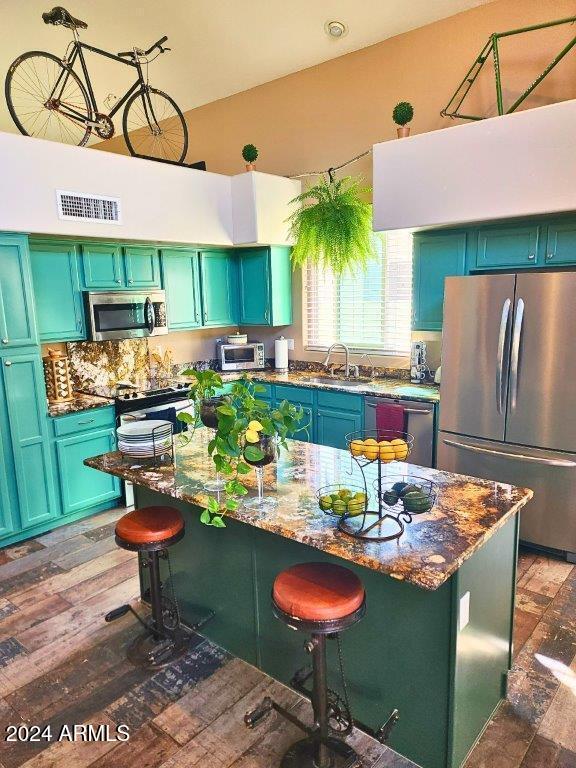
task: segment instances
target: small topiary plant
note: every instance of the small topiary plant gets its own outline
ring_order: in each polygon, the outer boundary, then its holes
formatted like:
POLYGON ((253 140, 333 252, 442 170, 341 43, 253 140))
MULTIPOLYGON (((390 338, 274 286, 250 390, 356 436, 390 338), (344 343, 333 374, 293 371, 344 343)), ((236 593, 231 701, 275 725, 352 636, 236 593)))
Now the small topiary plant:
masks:
POLYGON ((400 126, 406 126, 413 118, 414 114, 414 110, 411 104, 407 102, 400 102, 394 107, 392 116, 395 123, 400 126))
POLYGON ((255 145, 251 144, 246 144, 242 150, 242 156, 245 162, 251 164, 257 160, 259 152, 255 145))

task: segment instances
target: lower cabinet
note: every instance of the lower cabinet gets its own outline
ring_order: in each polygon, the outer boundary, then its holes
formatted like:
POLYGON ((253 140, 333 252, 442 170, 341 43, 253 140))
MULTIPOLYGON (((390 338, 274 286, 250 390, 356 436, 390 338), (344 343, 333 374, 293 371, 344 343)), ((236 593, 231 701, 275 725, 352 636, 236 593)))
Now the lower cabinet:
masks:
POLYGON ((52 422, 55 436, 55 450, 57 469, 57 483, 60 494, 61 513, 66 515, 99 506, 117 499, 121 496, 120 482, 117 478, 85 466, 83 462, 87 458, 115 450, 116 444, 114 408, 110 406, 54 418, 52 422))
POLYGON ((115 450, 116 442, 114 428, 87 432, 56 440, 56 451, 58 463, 58 475, 63 514, 67 514, 98 505, 120 497, 120 482, 117 478, 85 466, 83 462, 87 458, 115 450))
POLYGON ((332 391, 316 390, 311 388, 277 385, 273 388, 273 402, 277 405, 283 400, 302 406, 305 415, 301 428, 288 436, 295 439, 343 449, 347 447, 346 434, 363 429, 364 419, 364 396, 332 391))
POLYGON ((54 495, 52 464, 46 418, 46 396, 41 362, 39 352, 5 354, 0 360, 0 394, 1 406, 4 410, 1 420, 4 460, 1 468, 6 474, 0 485, 0 497, 8 493, 10 507, 3 512, 3 517, 11 520, 10 526, 14 532, 19 529, 25 530, 53 519, 58 513, 54 495))

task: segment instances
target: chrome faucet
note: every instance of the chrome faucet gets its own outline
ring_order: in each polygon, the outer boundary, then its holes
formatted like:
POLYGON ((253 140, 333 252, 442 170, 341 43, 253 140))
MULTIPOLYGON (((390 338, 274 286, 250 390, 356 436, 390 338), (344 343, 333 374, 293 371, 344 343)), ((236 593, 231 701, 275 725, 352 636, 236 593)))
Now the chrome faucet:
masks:
POLYGON ((349 377, 350 372, 349 355, 349 348, 343 343, 338 342, 331 345, 328 350, 325 360, 323 362, 324 367, 328 368, 329 363, 331 354, 335 348, 339 347, 344 351, 345 355, 345 376, 349 377))

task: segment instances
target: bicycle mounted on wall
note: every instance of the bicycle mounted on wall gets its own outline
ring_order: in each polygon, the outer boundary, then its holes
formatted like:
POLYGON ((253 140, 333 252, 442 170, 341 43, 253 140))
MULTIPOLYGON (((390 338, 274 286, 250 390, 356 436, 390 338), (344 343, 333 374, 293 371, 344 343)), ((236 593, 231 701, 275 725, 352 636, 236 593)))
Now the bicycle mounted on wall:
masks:
POLYGON ((8 109, 21 134, 82 146, 86 144, 93 130, 102 139, 110 139, 116 131, 112 119, 124 105, 122 128, 125 141, 132 155, 179 163, 185 159, 188 146, 188 131, 182 112, 171 96, 148 85, 147 68, 149 63, 170 48, 163 47, 168 38, 164 36, 145 51, 135 47, 130 51, 114 54, 80 41, 78 29, 87 29, 87 23, 73 17, 65 8, 59 6, 41 15, 46 24, 61 25, 71 30, 74 38, 62 59, 48 52, 32 51, 20 55, 11 65, 6 76, 5 91, 8 109), (136 69, 137 80, 107 113, 101 112, 98 107, 84 55, 84 49, 136 69), (84 83, 73 68, 76 61, 80 62, 84 83), (147 58, 156 50, 158 51, 152 59, 147 58))

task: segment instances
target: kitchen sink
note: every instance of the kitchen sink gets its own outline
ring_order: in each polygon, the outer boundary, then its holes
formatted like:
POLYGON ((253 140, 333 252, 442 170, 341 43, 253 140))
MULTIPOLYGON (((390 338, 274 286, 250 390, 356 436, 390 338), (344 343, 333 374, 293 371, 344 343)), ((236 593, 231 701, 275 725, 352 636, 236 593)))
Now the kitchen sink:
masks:
POLYGON ((358 387, 366 384, 367 380, 356 379, 338 378, 330 376, 319 376, 308 379, 309 383, 321 384, 342 387, 358 387))

